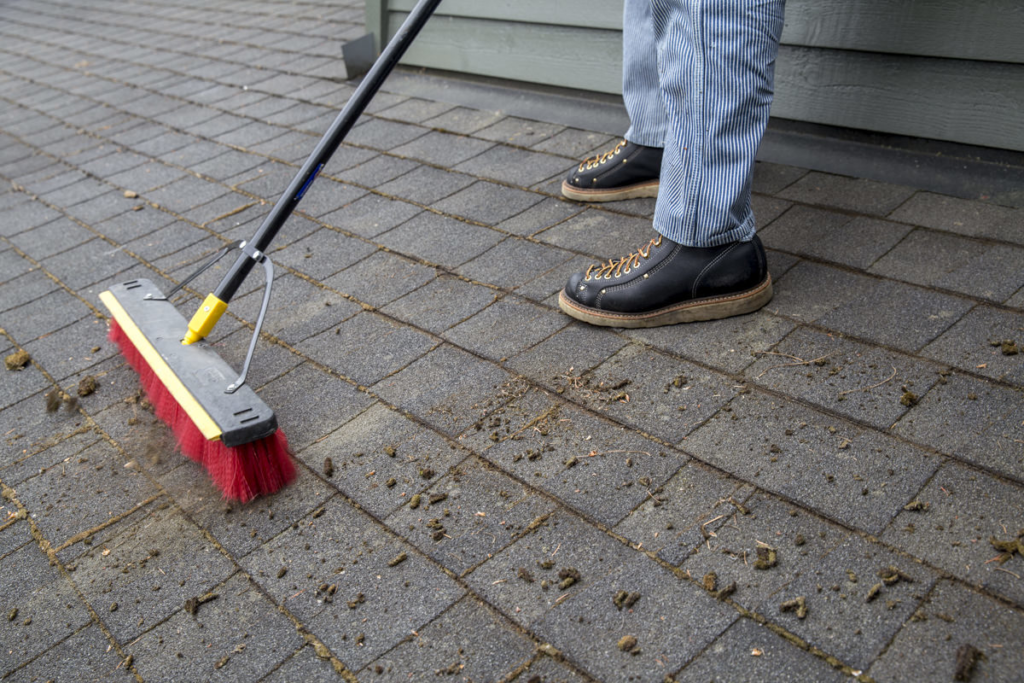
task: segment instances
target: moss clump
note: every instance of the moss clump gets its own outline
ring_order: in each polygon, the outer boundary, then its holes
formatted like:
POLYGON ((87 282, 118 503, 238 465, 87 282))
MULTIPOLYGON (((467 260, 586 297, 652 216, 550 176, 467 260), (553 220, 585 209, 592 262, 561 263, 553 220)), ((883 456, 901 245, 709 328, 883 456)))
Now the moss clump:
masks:
POLYGON ((575 568, 571 567, 565 567, 559 571, 558 575, 561 580, 559 587, 562 591, 581 581, 582 577, 581 573, 575 568))
POLYGON ((883 583, 877 583, 870 588, 865 598, 865 602, 869 603, 876 599, 882 591, 883 587, 883 583))
POLYGON ((894 585, 902 580, 907 583, 913 583, 914 578, 894 566, 889 566, 879 570, 877 576, 882 579, 883 583, 888 586, 894 585))
POLYGON ((417 509, 420 505, 422 498, 421 494, 415 494, 410 498, 409 507, 412 509, 417 509))
POLYGON ((403 551, 395 557, 388 562, 388 567, 394 567, 402 563, 407 559, 407 553, 403 551))
POLYGON ((990 542, 994 549, 1004 554, 999 559, 999 563, 1002 564, 1010 560, 1015 553, 1024 558, 1024 529, 1020 529, 1017 533, 1016 538, 1005 540, 998 539, 994 536, 990 538, 990 542))
POLYGON ((520 567, 518 570, 517 575, 519 578, 528 583, 534 583, 535 580, 532 574, 524 567, 520 567))
POLYGON ((97 382, 94 376, 90 375, 87 375, 80 380, 77 389, 77 395, 80 397, 85 397, 90 395, 95 392, 98 386, 97 382))
POLYGON ((808 613, 808 609, 806 603, 806 599, 803 595, 794 599, 780 603, 780 612, 795 612, 798 619, 804 619, 808 613))
POLYGON ((640 650, 637 639, 631 635, 626 635, 619 639, 617 645, 621 651, 634 655, 640 654, 640 650))
POLYGON ((907 407, 911 407, 915 405, 919 402, 919 396, 910 391, 905 391, 899 400, 901 404, 907 407))
POLYGON ((776 566, 777 562, 777 550, 774 548, 760 546, 756 549, 757 557, 754 563, 755 569, 762 570, 767 570, 776 566))
POLYGON ((631 608, 641 597, 640 592, 628 592, 624 590, 619 590, 613 598, 613 603, 619 610, 631 608))
POLYGON ((30 362, 31 358, 28 352, 20 350, 5 357, 5 366, 8 371, 20 371, 30 362))

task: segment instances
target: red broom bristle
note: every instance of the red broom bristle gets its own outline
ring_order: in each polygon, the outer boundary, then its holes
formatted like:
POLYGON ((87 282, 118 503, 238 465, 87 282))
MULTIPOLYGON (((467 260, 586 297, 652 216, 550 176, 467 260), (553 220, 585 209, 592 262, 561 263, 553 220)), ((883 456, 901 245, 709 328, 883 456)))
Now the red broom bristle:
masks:
POLYGON ((149 365, 130 339, 115 320, 111 320, 110 339, 117 344, 128 363, 138 374, 144 391, 158 418, 170 426, 182 453, 205 467, 225 498, 246 502, 257 496, 273 493, 292 481, 297 474, 289 456, 287 440, 280 429, 268 437, 236 447, 227 447, 222 442, 207 440, 149 365))

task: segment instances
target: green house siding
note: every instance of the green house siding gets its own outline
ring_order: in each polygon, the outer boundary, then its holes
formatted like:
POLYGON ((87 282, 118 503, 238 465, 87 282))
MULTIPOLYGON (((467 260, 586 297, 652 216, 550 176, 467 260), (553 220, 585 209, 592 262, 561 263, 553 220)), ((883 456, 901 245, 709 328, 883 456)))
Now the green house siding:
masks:
MULTIPOLYGON (((776 95, 772 115, 781 118, 1024 151, 1024 4, 1018 0, 788 0, 782 45, 776 69, 776 95)), ((612 94, 621 93, 621 0, 445 0, 403 60, 404 64, 612 94)), ((395 33, 416 0, 367 0, 367 27, 378 37, 395 33)))

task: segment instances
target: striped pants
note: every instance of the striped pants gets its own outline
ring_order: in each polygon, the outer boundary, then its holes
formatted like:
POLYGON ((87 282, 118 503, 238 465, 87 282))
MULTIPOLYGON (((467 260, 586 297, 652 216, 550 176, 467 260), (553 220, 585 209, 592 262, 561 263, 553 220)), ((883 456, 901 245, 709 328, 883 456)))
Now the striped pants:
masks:
POLYGON ((751 239, 756 231, 750 198, 754 158, 767 122, 773 93, 774 64, 782 31, 785 0, 624 0, 624 100, 632 124, 625 137, 636 144, 665 148, 654 221, 655 230, 672 240, 693 247, 708 247, 751 239))

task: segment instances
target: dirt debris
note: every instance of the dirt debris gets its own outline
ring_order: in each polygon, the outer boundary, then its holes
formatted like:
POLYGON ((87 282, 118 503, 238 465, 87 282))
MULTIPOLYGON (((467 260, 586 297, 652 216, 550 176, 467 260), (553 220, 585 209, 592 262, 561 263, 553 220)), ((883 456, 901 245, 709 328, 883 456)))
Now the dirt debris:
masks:
POLYGON ((965 644, 957 648, 954 673, 954 680, 963 682, 970 681, 978 661, 985 659, 984 653, 977 648, 970 644, 965 644))
POLYGON ((931 504, 917 500, 914 500, 904 506, 903 510, 907 511, 918 512, 924 512, 928 510, 931 504))
POLYGON ((62 391, 58 389, 54 389, 45 394, 45 404, 46 412, 53 413, 58 411, 62 402, 62 391))
POLYGON ((874 601, 880 594, 883 588, 883 583, 877 583, 870 588, 866 596, 865 601, 867 603, 874 601))
POLYGON ((914 578, 894 566, 889 566, 881 569, 877 572, 877 576, 882 579, 885 585, 890 586, 895 584, 902 580, 907 583, 914 583, 914 578))
POLYGON ((76 394, 77 392, 78 397, 86 397, 94 393, 98 387, 98 383, 96 379, 93 375, 87 375, 81 379, 77 387, 76 394))
POLYGON ((755 569, 762 570, 767 570, 777 566, 777 549, 763 546, 758 546, 756 550, 757 558, 754 563, 755 569))
POLYGON ((630 635, 626 635, 619 639, 617 645, 620 650, 635 656, 640 654, 641 652, 638 642, 635 636, 630 635))
POLYGON ((19 371, 23 369, 27 366, 31 359, 30 354, 22 349, 5 357, 5 366, 8 371, 19 371))
POLYGON ((990 346, 999 348, 1001 353, 1006 356, 1018 355, 1020 351, 1018 346, 1014 339, 1003 339, 1001 340, 995 340, 990 342, 990 346))
MULTIPOLYGON (((202 596, 193 597, 186 600, 184 606, 185 612, 194 617, 198 613, 199 607, 203 604, 217 599, 219 595, 215 593, 209 593, 202 596)), ((117 603, 111 604, 111 611, 115 611, 117 607, 117 603)))
POLYGON ((1016 538, 1005 540, 998 539, 994 536, 990 537, 990 543, 994 549, 1004 554, 999 559, 999 563, 1003 564, 1010 560, 1015 553, 1024 559, 1024 527, 1017 532, 1016 538))
POLYGON ((620 610, 630 608, 639 601, 642 596, 639 592, 630 592, 623 590, 619 590, 613 598, 613 604, 620 610))
POLYGON ((582 581, 582 575, 575 567, 565 567, 559 571, 558 575, 561 580, 559 587, 562 591, 577 583, 582 581))
POLYGON ((808 609, 806 603, 806 599, 803 595, 796 598, 782 603, 779 606, 781 612, 795 612, 797 618, 802 620, 808 615, 808 609))
POLYGON ((332 459, 329 457, 325 457, 323 464, 323 474, 328 478, 332 478, 334 473, 334 467, 332 459))
POLYGON ((517 574, 518 577, 527 583, 534 583, 535 579, 530 571, 525 567, 519 567, 517 574))
POLYGON ((408 558, 407 553, 403 551, 389 561, 388 564, 389 567, 395 567, 403 562, 408 558))

